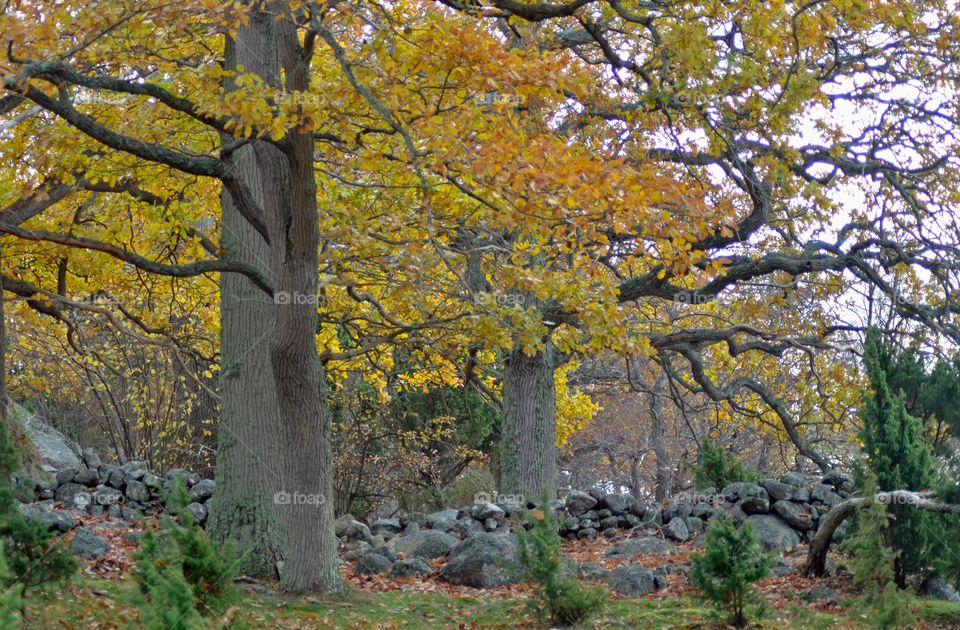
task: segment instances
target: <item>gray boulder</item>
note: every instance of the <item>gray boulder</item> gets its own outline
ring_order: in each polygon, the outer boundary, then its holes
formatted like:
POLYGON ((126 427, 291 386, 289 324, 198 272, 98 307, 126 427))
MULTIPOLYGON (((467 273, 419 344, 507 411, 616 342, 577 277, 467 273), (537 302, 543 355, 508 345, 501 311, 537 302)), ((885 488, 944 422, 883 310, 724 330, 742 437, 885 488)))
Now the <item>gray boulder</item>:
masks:
POLYGON ((61 485, 73 482, 76 476, 80 471, 80 469, 76 467, 67 467, 58 471, 55 476, 56 484, 61 485))
POLYGON ((215 490, 215 481, 211 479, 203 479, 191 487, 189 494, 191 499, 196 502, 203 502, 212 497, 215 490))
POLYGON ((206 507, 202 504, 197 502, 193 502, 184 507, 184 512, 191 514, 198 524, 204 524, 208 515, 206 507))
POLYGON ((72 507, 76 504, 76 500, 78 496, 82 496, 86 498, 86 504, 89 504, 88 488, 82 485, 74 483, 65 483, 57 488, 54 499, 72 507))
POLYGON ((458 545, 459 541, 456 537, 446 532, 435 530, 424 530, 394 538, 391 543, 395 551, 406 556, 430 559, 446 556, 458 545))
POLYGON ((392 564, 389 559, 377 553, 370 552, 360 557, 355 565, 354 572, 358 574, 375 574, 384 573, 392 568, 392 564))
POLYGON ((127 482, 124 493, 129 500, 144 503, 148 501, 150 497, 150 492, 146 485, 140 481, 134 480, 127 482))
POLYGON ((423 517, 423 524, 431 529, 447 532, 452 530, 459 514, 458 510, 452 509, 445 509, 429 514, 423 517))
POLYGON ((449 583, 484 588, 517 583, 523 574, 517 563, 517 542, 513 535, 482 533, 461 542, 450 552, 450 559, 440 572, 439 577, 449 583))
POLYGON ((370 530, 373 535, 381 534, 385 532, 391 534, 397 534, 402 532, 399 519, 395 518, 382 518, 377 520, 370 526, 370 530))
POLYGON ((683 542, 689 539, 690 535, 688 528, 682 517, 676 516, 668 522, 664 529, 666 536, 679 542, 683 542))
POLYGON ((372 535, 368 526, 364 523, 355 520, 348 523, 340 535, 341 536, 349 540, 362 540, 369 543, 372 541, 372 535))
POLYGON ((56 510, 51 510, 42 504, 18 504, 18 510, 24 518, 36 521, 46 525, 48 531, 57 531, 64 534, 74 528, 77 524, 76 519, 68 512, 56 510))
POLYGON ((842 501, 842 499, 834 490, 833 486, 825 484, 815 484, 810 490, 810 497, 811 501, 818 501, 828 506, 832 506, 842 501))
POLYGON ((485 531, 484 526, 470 516, 466 516, 454 522, 453 530, 465 538, 472 536, 485 531))
POLYGON ((822 480, 822 484, 830 485, 839 490, 844 490, 849 491, 854 489, 853 479, 849 476, 837 471, 831 471, 824 476, 822 480))
MULTIPOLYGON (((470 513, 476 520, 485 521, 489 519, 494 519, 499 520, 505 517, 505 511, 493 503, 485 501, 478 501, 473 504, 470 509, 470 513)), ((457 519, 455 515, 453 520, 457 519)))
POLYGON ((800 538, 797 532, 780 518, 770 514, 750 515, 744 521, 751 524, 762 547, 766 550, 783 550, 794 547, 800 543, 800 538))
POLYGON ((926 595, 938 599, 954 602, 960 602, 960 594, 955 586, 952 584, 941 575, 935 575, 926 579, 921 586, 921 591, 926 595))
POLYGON ((794 528, 803 531, 810 530, 813 526, 813 516, 810 510, 799 504, 788 501, 781 500, 774 503, 773 508, 776 513, 787 523, 794 528))
POLYGON ((107 506, 119 503, 123 501, 124 495, 119 490, 106 486, 99 486, 93 496, 95 503, 101 506, 107 506))
POLYGON ((602 579, 611 589, 617 593, 631 597, 637 597, 657 589, 656 582, 653 572, 645 567, 635 564, 617 566, 602 579))
POLYGON ((424 575, 432 573, 433 569, 426 561, 421 558, 417 557, 416 558, 402 559, 395 562, 392 566, 391 577, 406 577, 424 575))
POLYGON ((90 487, 96 487, 100 482, 100 477, 96 468, 86 468, 79 471, 74 478, 74 482, 90 487))
POLYGON ((575 490, 571 490, 567 496, 565 503, 566 511, 572 516, 580 516, 593 508, 599 501, 589 494, 575 490))
POLYGON ((794 488, 789 484, 772 479, 766 479, 760 484, 767 492, 772 501, 789 500, 792 496, 794 488))
POLYGON ((71 467, 79 469, 83 466, 80 456, 80 449, 76 443, 19 404, 11 401, 8 406, 9 419, 15 422, 23 429, 24 433, 33 445, 47 470, 51 471, 71 467))
POLYGON ((604 495, 599 504, 600 509, 609 509, 615 515, 620 515, 628 512, 629 508, 636 503, 636 499, 632 495, 624 493, 609 493, 604 495))
POLYGON ((130 461, 120 465, 120 470, 123 472, 124 476, 129 476, 136 480, 142 479, 148 472, 146 463, 141 461, 130 461))
POLYGON ((577 566, 577 575, 581 578, 587 580, 602 581, 608 573, 601 563, 597 562, 585 562, 587 563, 582 563, 577 566))
POLYGON ((102 463, 100 458, 95 449, 89 447, 82 450, 81 454, 84 464, 89 468, 98 469, 102 463))
POLYGON ((110 546, 106 540, 86 528, 79 528, 71 544, 73 554, 89 558, 95 559, 109 552, 110 546))
POLYGON ((804 486, 806 483, 806 478, 801 474, 797 472, 790 472, 783 475, 780 479, 780 481, 791 486, 798 487, 804 486))
POLYGON ((740 500, 751 498, 763 498, 769 500, 766 490, 758 484, 746 482, 733 482, 722 489, 721 493, 728 502, 735 503, 740 500))

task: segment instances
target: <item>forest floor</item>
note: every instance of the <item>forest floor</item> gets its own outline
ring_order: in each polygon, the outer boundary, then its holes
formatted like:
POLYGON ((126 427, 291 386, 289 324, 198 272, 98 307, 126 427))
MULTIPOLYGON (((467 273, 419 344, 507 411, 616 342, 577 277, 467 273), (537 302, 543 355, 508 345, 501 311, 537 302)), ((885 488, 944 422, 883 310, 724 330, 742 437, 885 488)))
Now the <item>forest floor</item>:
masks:
MULTIPOLYGON (((435 574, 406 578, 354 575, 352 563, 344 563, 341 570, 351 589, 347 595, 331 599, 285 597, 277 592, 277 584, 243 579, 237 580, 241 596, 219 624, 225 627, 243 627, 240 623, 226 619, 243 620, 249 628, 317 629, 323 628, 548 628, 550 624, 540 621, 528 605, 533 589, 525 584, 486 589, 455 586, 439 580, 435 574)), ((135 544, 126 536, 132 529, 111 527, 105 519, 91 519, 84 524, 111 541, 111 552, 97 560, 83 561, 81 572, 70 583, 28 593, 24 627, 31 629, 88 629, 139 628, 137 611, 132 602, 134 587, 130 572, 135 544)), ((864 620, 850 607, 854 593, 843 575, 817 580, 792 573, 785 576, 765 578, 756 585, 766 609, 754 628, 862 628, 864 620)), ((670 574, 668 586, 640 598, 611 597, 608 603, 579 628, 724 628, 723 617, 697 598, 684 574, 670 574)), ((625 559, 611 559, 604 556, 611 540, 565 542, 565 552, 576 562, 598 561, 608 569, 622 562, 637 562, 653 567, 667 563, 682 564, 695 549, 690 545, 680 546, 676 552, 643 555, 625 559)), ((919 628, 960 628, 960 604, 916 597, 913 604, 919 628)), ((437 560, 433 565, 438 571, 444 560, 437 560)))

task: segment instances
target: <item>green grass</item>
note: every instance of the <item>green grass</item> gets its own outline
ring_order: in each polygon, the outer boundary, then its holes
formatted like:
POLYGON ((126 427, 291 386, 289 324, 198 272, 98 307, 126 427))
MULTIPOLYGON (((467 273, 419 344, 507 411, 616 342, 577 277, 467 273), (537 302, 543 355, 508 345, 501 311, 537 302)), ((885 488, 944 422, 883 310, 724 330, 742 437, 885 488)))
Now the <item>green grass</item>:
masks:
MULTIPOLYGON (((302 629, 307 628, 426 628, 480 628, 503 629, 548 627, 539 624, 524 601, 451 596, 443 594, 379 593, 353 591, 346 596, 329 601, 317 599, 288 599, 275 595, 245 595, 231 613, 246 622, 250 628, 302 629)), ((136 611, 126 602, 131 586, 120 582, 82 577, 63 588, 27 594, 28 607, 24 628, 53 629, 138 628, 136 611)), ((575 628, 724 628, 722 621, 706 604, 689 597, 618 600, 609 602, 598 614, 575 628)), ((770 610, 765 619, 755 624, 755 628, 784 629, 862 628, 854 616, 840 616, 823 613, 798 600, 783 610, 770 610)), ((960 604, 917 599, 917 615, 931 627, 943 628, 960 627, 960 604)))

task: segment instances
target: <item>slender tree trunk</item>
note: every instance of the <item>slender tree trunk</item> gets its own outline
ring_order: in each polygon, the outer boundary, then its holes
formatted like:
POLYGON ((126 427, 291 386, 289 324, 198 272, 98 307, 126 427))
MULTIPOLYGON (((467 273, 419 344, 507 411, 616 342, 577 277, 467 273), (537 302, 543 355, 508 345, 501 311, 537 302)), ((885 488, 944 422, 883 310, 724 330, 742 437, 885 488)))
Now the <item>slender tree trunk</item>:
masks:
POLYGON ((505 359, 503 387, 503 417, 499 451, 500 487, 504 494, 523 494, 530 500, 538 500, 544 492, 551 500, 556 494, 556 393, 554 373, 558 365, 559 354, 549 341, 545 349, 531 356, 525 355, 518 342, 505 359))
POLYGON ((666 406, 666 373, 662 370, 658 370, 657 377, 650 390, 652 431, 651 432, 651 441, 656 458, 656 471, 655 498, 657 502, 665 502, 672 491, 674 465, 666 441, 666 425, 667 421, 666 406))
MULTIPOLYGON (((208 530, 214 541, 235 541, 241 560, 240 571, 256 577, 277 577, 277 562, 283 559, 284 540, 274 501, 274 494, 281 484, 281 471, 276 434, 280 419, 275 382, 271 377, 270 340, 275 328, 276 306, 271 298, 241 274, 222 274, 220 279, 221 353, 221 420, 218 431, 217 486, 212 502, 208 530)), ((239 30, 236 42, 227 41, 226 64, 229 69, 241 65, 273 84, 279 80, 279 63, 277 55, 269 49, 273 26, 267 17, 254 14, 249 25, 239 30)), ((270 249, 263 239, 241 215, 225 191, 222 195, 221 248, 231 256, 257 266, 268 277, 272 270, 270 249)), ((261 207, 268 207, 277 191, 266 189, 253 145, 233 152, 231 166, 245 181, 261 207)))

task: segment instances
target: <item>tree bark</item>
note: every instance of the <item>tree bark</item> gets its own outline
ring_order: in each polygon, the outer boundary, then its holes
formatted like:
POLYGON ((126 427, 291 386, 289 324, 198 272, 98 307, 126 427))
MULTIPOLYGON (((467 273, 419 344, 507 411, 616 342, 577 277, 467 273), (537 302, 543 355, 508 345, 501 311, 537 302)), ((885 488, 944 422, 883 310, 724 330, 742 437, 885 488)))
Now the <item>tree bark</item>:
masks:
POLYGON ((558 366, 559 352, 548 342, 545 349, 529 357, 517 342, 505 360, 503 387, 503 416, 499 451, 500 489, 502 493, 523 495, 529 500, 537 501, 545 493, 551 500, 556 495, 556 391, 553 374, 558 366))
MULTIPOLYGON (((317 348, 320 236, 316 182, 314 170, 314 141, 310 130, 293 129, 287 136, 283 154, 272 145, 258 145, 258 160, 281 191, 287 191, 282 204, 270 204, 267 221, 276 273, 278 290, 292 298, 278 302, 275 328, 270 344, 270 357, 279 403, 283 491, 289 499, 279 509, 287 533, 287 552, 280 588, 287 593, 340 592, 345 588, 339 572, 338 542, 335 534, 330 427, 324 371, 317 348)), ((306 92, 309 87, 309 56, 299 43, 297 31, 290 19, 276 23, 278 45, 284 71, 285 88, 288 93, 306 92)))
POLYGON ((674 466, 666 442, 666 404, 665 391, 667 380, 667 374, 662 370, 658 370, 656 379, 650 389, 652 430, 651 435, 652 446, 656 457, 656 473, 655 498, 658 503, 664 503, 672 491, 674 466))
MULTIPOLYGON (((280 421, 275 382, 271 375, 269 340, 275 327, 276 305, 262 290, 241 274, 224 273, 220 275, 221 358, 221 421, 218 429, 217 486, 212 502, 208 530, 213 539, 220 542, 231 540, 237 545, 241 571, 252 576, 273 578, 277 576, 279 561, 283 559, 284 539, 273 496, 281 482, 276 429, 280 421)), ((238 30, 236 43, 228 40, 226 48, 226 66, 231 69, 241 65, 273 84, 280 78, 276 50, 271 54, 269 42, 273 28, 268 19, 253 15, 249 25, 238 30)), ((254 265, 265 274, 271 274, 270 250, 263 238, 244 218, 225 189, 221 197, 221 248, 232 258, 254 265)), ((260 207, 266 207, 276 198, 277 190, 268 190, 252 145, 234 151, 230 159, 231 167, 248 185, 260 207)))
MULTIPOLYGON (((862 496, 848 499, 832 508, 823 519, 816 534, 811 542, 804 568, 804 574, 820 576, 824 575, 826 559, 834 534, 843 521, 864 505, 862 496)), ((932 512, 960 514, 960 504, 943 503, 933 499, 930 493, 922 493, 904 490, 877 493, 875 500, 891 505, 901 505, 932 512)))

